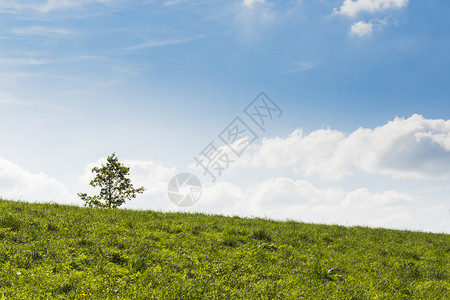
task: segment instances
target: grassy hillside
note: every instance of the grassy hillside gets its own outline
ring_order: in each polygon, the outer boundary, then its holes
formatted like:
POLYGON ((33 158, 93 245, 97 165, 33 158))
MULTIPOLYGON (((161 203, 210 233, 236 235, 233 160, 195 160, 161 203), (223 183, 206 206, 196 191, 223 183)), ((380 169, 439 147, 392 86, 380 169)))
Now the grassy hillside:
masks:
POLYGON ((353 227, 332 226, 195 214, 84 208, 51 204, 32 204, 0 200, 0 299, 396 299, 450 299, 450 235, 353 227))

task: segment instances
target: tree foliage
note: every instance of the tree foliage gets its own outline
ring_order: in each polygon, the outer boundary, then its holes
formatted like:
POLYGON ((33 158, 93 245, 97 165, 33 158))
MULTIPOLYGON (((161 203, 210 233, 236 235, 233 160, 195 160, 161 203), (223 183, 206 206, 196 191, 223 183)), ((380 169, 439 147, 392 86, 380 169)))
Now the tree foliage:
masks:
POLYGON ((78 193, 78 196, 85 202, 85 206, 94 207, 103 207, 114 208, 120 206, 127 200, 131 200, 132 198, 136 198, 136 193, 143 193, 145 189, 142 187, 135 189, 131 183, 130 179, 126 177, 129 173, 129 168, 120 163, 114 153, 108 157, 106 165, 102 165, 101 167, 95 167, 92 169, 92 173, 97 173, 96 177, 90 182, 91 186, 95 187, 99 186, 101 189, 99 195, 89 196, 85 193, 78 193))

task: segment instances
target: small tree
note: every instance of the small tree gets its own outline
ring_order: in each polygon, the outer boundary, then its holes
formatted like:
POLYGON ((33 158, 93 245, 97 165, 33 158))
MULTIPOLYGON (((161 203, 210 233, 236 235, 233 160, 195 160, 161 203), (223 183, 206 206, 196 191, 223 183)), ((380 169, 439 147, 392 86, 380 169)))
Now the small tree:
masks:
POLYGON ((107 163, 99 168, 95 166, 91 171, 97 173, 96 177, 89 184, 94 187, 100 186, 101 189, 99 195, 89 196, 85 193, 78 193, 78 196, 85 202, 85 206, 94 207, 103 207, 114 208, 120 206, 127 200, 131 200, 132 198, 136 198, 136 193, 143 193, 145 189, 142 187, 134 189, 130 179, 126 177, 129 173, 129 167, 125 167, 122 163, 120 163, 114 153, 107 158, 107 163))

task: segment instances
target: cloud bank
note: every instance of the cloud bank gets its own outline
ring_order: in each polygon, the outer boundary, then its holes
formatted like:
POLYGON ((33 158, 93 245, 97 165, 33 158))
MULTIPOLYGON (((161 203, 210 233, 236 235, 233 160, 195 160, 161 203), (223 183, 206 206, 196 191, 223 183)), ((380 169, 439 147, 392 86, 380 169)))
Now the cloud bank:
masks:
MULTIPOLYGON (((204 186, 200 201, 194 206, 186 209, 177 207, 167 197, 167 186, 172 177, 178 173, 176 167, 170 167, 150 161, 130 160, 121 161, 130 169, 130 176, 135 187, 145 186, 146 192, 124 205, 125 208, 176 211, 184 210, 231 215, 266 217, 277 219, 290 219, 321 223, 414 229, 422 229, 420 216, 424 208, 431 206, 418 196, 407 191, 372 186, 363 182, 359 187, 345 188, 345 180, 354 180, 362 172, 394 179, 421 180, 448 179, 450 174, 450 120, 431 119, 415 114, 408 118, 396 118, 377 128, 360 128, 348 134, 333 129, 320 129, 304 135, 302 129, 296 129, 288 136, 263 139, 261 144, 250 149, 234 163, 226 180, 219 179, 215 184, 204 186), (249 175, 251 182, 231 181, 242 172, 249 175), (286 169, 282 176, 266 177, 277 173, 277 169, 286 169)), ((65 185, 43 173, 34 174, 0 157, 0 195, 5 198, 82 204, 76 195, 69 194, 65 185)), ((93 195, 99 192, 88 185, 93 176, 91 169, 106 162, 106 158, 101 158, 87 165, 79 181, 87 188, 82 191, 93 195)), ((443 202, 433 202, 437 212, 448 210, 443 202)), ((442 224, 449 224, 445 219, 442 224)))
POLYGON ((419 179, 446 178, 450 173, 450 121, 427 119, 420 115, 415 114, 406 119, 398 117, 384 125, 373 129, 365 128, 360 128, 349 134, 329 129, 316 130, 305 136, 301 129, 297 129, 286 138, 271 138, 263 139, 261 146, 255 148, 236 163, 240 167, 252 167, 264 166, 269 168, 290 166, 294 171, 308 175, 317 175, 325 179, 340 180, 347 176, 353 175, 359 171, 378 174, 394 178, 410 178, 419 179))
POLYGON ((414 228, 415 224, 412 215, 407 208, 410 203, 416 201, 413 197, 407 194, 390 190, 382 192, 373 193, 366 188, 362 188, 346 192, 333 188, 319 188, 305 180, 295 180, 284 176, 267 180, 249 188, 242 188, 229 182, 220 182, 209 188, 204 189, 202 198, 192 210, 203 212, 219 213, 232 216, 234 215, 260 217, 268 217, 281 220, 290 219, 331 224, 362 225, 377 227, 404 228, 414 228))
POLYGON ((26 170, 10 161, 0 157, 0 197, 6 199, 45 202, 56 202, 66 204, 72 204, 76 202, 75 197, 69 193, 65 185, 57 180, 48 176, 44 173, 33 173, 26 170))

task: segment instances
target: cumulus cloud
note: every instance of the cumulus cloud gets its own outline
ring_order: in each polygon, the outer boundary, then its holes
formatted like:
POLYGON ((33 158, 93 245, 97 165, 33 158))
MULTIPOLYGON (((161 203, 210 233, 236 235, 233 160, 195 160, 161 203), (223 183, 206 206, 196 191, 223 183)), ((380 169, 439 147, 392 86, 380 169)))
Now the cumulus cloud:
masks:
POLYGON ((336 10, 337 13, 351 17, 355 17, 357 15, 362 12, 368 12, 372 13, 389 9, 401 8, 404 7, 408 4, 408 0, 355 0, 357 1, 351 0, 345 0, 339 10, 336 10))
POLYGON ((77 202, 74 196, 70 195, 65 185, 55 179, 50 177, 44 173, 33 173, 26 170, 10 161, 0 157, 0 197, 5 199, 31 201, 48 202, 55 202, 68 204, 77 202))
POLYGON ((236 162, 235 167, 259 167, 264 166, 269 168, 290 167, 295 171, 307 175, 318 175, 323 178, 339 180, 358 171, 380 174, 394 178, 444 178, 450 174, 450 120, 426 119, 416 114, 408 118, 396 118, 384 125, 373 129, 365 128, 360 128, 349 134, 329 129, 321 129, 304 136, 301 129, 296 130, 286 138, 263 138, 261 145, 246 152, 244 156, 236 162))
MULTIPOLYGON (((306 135, 301 129, 296 129, 288 137, 263 138, 260 145, 254 144, 244 152, 241 157, 234 156, 225 145, 219 148, 220 153, 227 153, 232 160, 230 167, 215 184, 203 189, 203 195, 192 211, 210 212, 231 215, 266 217, 278 219, 290 219, 323 223, 428 230, 435 225, 426 224, 427 218, 418 219, 427 200, 434 204, 437 199, 427 198, 427 193, 415 190, 393 190, 390 184, 384 189, 382 177, 391 178, 412 179, 412 185, 416 184, 418 179, 439 179, 420 183, 432 182, 437 183, 450 176, 450 120, 426 119, 422 116, 415 114, 408 118, 396 118, 376 128, 360 128, 348 134, 337 130, 325 129, 316 130, 306 135), (362 178, 372 178, 374 182, 362 182, 362 178), (265 174, 279 175, 268 180, 265 174), (237 185, 226 180, 236 179, 237 185), (330 184, 330 180, 340 182, 330 184)), ((191 169, 196 169, 193 163, 191 169)))
POLYGON ((360 37, 367 36, 371 34, 373 30, 373 24, 369 22, 370 23, 367 23, 363 21, 358 21, 360 22, 353 23, 350 28, 349 30, 349 34, 352 35, 360 37))

